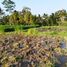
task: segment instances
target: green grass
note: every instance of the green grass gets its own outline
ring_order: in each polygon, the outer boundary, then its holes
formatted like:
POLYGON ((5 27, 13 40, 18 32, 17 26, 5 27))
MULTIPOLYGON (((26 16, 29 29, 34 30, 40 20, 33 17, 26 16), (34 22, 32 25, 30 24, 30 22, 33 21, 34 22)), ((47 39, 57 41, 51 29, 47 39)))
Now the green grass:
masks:
POLYGON ((15 29, 15 31, 13 32, 8 32, 10 34, 17 33, 23 33, 25 35, 29 35, 42 36, 46 36, 44 35, 51 36, 60 36, 65 37, 66 36, 67 38, 67 26, 44 26, 36 28, 35 26, 31 26, 27 25, 29 26, 19 25, 0 25, 0 34, 3 34, 8 33, 3 31, 5 30, 3 29, 10 27, 14 27, 15 29), (46 32, 45 31, 43 32, 38 31, 37 29, 41 29, 39 28, 50 29, 48 28, 53 29, 58 29, 56 30, 60 29, 63 29, 63 31, 59 31, 61 32, 58 31, 56 31, 54 30, 55 31, 50 31, 50 30, 46 32), (26 29, 25 30, 25 28, 26 28, 26 29))
POLYGON ((20 30, 32 28, 38 27, 38 25, 0 25, 1 29, 3 30, 5 28, 9 27, 13 27, 17 30, 15 31, 20 30))

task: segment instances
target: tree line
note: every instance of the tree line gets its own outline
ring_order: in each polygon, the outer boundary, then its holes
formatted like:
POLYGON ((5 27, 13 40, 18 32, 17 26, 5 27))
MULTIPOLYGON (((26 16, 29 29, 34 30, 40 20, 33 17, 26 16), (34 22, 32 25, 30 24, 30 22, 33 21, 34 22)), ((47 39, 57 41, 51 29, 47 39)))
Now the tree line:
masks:
POLYGON ((41 27, 41 25, 48 26, 59 25, 59 22, 67 21, 67 14, 66 10, 62 9, 63 10, 59 10, 54 13, 53 13, 50 15, 49 15, 45 13, 41 16, 40 14, 36 15, 33 15, 30 8, 29 7, 25 7, 21 10, 23 11, 19 11, 15 10, 15 6, 16 6, 14 2, 11 0, 5 0, 1 3, 3 4, 5 9, 7 9, 5 11, 10 13, 8 15, 5 15, 5 13, 2 9, 1 7, 0 10, 0 24, 4 24, 2 25, 8 24, 12 25, 16 24, 21 25, 19 24, 26 25, 32 25, 32 24, 36 25, 40 25, 41 27))

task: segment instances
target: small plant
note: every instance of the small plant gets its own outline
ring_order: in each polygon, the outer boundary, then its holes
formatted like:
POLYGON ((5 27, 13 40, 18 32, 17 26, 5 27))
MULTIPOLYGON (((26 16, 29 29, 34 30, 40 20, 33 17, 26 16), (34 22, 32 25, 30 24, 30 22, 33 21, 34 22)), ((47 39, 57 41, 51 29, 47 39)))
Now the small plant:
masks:
POLYGON ((38 33, 38 32, 35 28, 33 29, 28 29, 28 33, 26 34, 31 35, 37 35, 38 33))
POLYGON ((54 35, 59 34, 55 31, 51 32, 51 35, 54 35))
POLYGON ((16 30, 13 28, 6 28, 5 27, 4 32, 12 32, 16 30))

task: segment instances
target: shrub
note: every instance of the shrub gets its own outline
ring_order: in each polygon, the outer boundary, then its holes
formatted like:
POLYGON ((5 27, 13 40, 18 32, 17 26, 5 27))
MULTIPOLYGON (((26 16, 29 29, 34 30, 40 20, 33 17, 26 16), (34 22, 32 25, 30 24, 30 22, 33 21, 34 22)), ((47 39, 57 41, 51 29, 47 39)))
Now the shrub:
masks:
POLYGON ((5 32, 11 32, 15 31, 15 28, 13 28, 7 27, 9 28, 5 28, 4 31, 5 32))
POLYGON ((23 29, 27 29, 34 28, 41 27, 37 25, 26 25, 28 26, 23 26, 23 29))
POLYGON ((32 28, 30 29, 28 29, 28 33, 26 34, 31 35, 37 35, 38 33, 38 32, 35 27, 34 29, 32 28))

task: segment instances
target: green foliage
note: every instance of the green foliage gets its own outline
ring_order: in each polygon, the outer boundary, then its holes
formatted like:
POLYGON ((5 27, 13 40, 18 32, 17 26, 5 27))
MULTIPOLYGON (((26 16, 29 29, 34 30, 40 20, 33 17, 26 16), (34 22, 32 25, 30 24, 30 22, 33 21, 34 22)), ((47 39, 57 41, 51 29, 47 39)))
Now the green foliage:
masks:
POLYGON ((4 0, 2 3, 6 9, 6 11, 11 12, 12 12, 12 11, 15 7, 15 3, 11 0, 4 0))
POLYGON ((57 20, 62 22, 63 21, 66 19, 67 14, 66 10, 62 9, 63 10, 59 10, 55 12, 55 17, 56 15, 57 20))
POLYGON ((21 25, 20 24, 24 25, 25 23, 24 18, 22 14, 19 14, 19 23, 17 24, 21 25))
POLYGON ((13 28, 8 27, 10 28, 6 28, 5 27, 4 32, 11 32, 15 31, 15 29, 13 28))
POLYGON ((15 10, 12 14, 9 19, 9 23, 10 25, 13 24, 18 24, 19 22, 19 13, 15 10))
MULTIPOLYGON (((20 24, 23 24, 23 25, 31 25, 32 24, 32 25, 35 24, 35 25, 39 25, 39 26, 54 26, 54 25, 59 25, 62 24, 63 21, 67 21, 67 13, 66 10, 63 9, 63 10, 59 10, 54 13, 53 13, 50 15, 44 13, 42 17, 40 14, 36 16, 36 15, 34 15, 31 13, 31 9, 29 7, 24 7, 22 10, 22 11, 17 11, 17 10, 13 11, 16 5, 15 4, 12 0, 5 0, 2 3, 6 9, 7 12, 10 12, 9 15, 5 16, 4 17, 0 19, 1 22, 1 24, 7 24, 8 23, 9 25, 16 25, 16 24, 19 24, 20 25, 20 24), (12 14, 10 14, 12 12, 12 14), (4 22, 2 23, 2 22, 4 22), (7 18, 8 17, 8 18, 7 18), (5 22, 5 23, 4 23, 5 22)), ((0 8, 0 18, 3 15, 3 10, 0 8)))
POLYGON ((59 34, 55 31, 54 31, 49 34, 53 35, 57 35, 59 34))
MULTIPOLYGON (((31 25, 32 24, 32 25, 34 24, 34 25, 39 25, 39 26, 54 26, 55 25, 56 26, 56 25, 62 25, 63 23, 62 24, 60 19, 65 20, 66 21, 67 18, 67 15, 65 10, 60 10, 56 12, 51 14, 51 15, 49 15, 44 13, 42 17, 40 14, 38 16, 34 15, 31 13, 31 9, 29 7, 25 7, 22 9, 22 11, 16 11, 15 9, 10 15, 4 16, 1 20, 1 22, 4 22, 0 24, 9 24, 9 25, 15 25, 18 24, 18 25, 21 25, 22 24, 22 25, 31 25)), ((5 3, 5 2, 4 2, 5 3)), ((10 4, 10 3, 9 4, 10 4)), ((5 4, 4 4, 5 5, 5 4)), ((8 6, 9 6, 9 5, 8 6)), ((9 8, 10 9, 10 8, 9 8)), ((10 10, 11 11, 11 10, 10 10)))
POLYGON ((50 14, 49 21, 48 19, 49 22, 50 27, 51 26, 56 25, 58 25, 56 18, 54 13, 53 12, 51 16, 50 14))
POLYGON ((4 14, 3 10, 0 8, 0 18, 1 20, 4 14))
POLYGON ((30 12, 26 12, 24 16, 24 22, 25 20, 26 24, 29 24, 30 21, 30 17, 31 13, 30 12))
POLYGON ((27 35, 38 35, 38 31, 34 28, 35 29, 28 29, 27 35))
POLYGON ((1 24, 3 25, 7 24, 5 25, 9 24, 9 15, 5 16, 3 16, 1 24))

